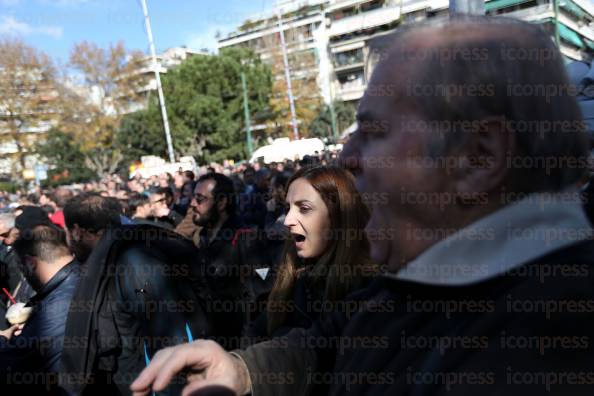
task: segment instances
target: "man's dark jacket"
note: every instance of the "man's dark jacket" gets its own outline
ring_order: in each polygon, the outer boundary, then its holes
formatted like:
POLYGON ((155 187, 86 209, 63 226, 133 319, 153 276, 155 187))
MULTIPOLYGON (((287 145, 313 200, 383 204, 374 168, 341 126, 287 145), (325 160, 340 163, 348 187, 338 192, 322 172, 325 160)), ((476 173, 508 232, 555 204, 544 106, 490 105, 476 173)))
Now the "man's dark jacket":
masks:
POLYGON ((309 278, 301 277, 294 283, 292 298, 286 307, 284 322, 270 333, 268 327, 268 311, 264 311, 254 320, 249 325, 245 334, 249 338, 249 342, 255 343, 275 337, 283 336, 289 333, 292 329, 297 328, 308 329, 320 316, 324 309, 323 289, 319 287, 315 287, 308 282, 309 278))
MULTIPOLYGON (((19 262, 18 258, 12 249, 12 246, 9 246, 3 243, 0 243, 0 279, 1 285, 11 291, 15 289, 22 277, 19 267, 19 262)), ((5 299, 6 295, 1 298, 5 299)))
MULTIPOLYGON (((191 266, 198 254, 192 242, 168 230, 148 225, 127 225, 108 229, 83 266, 83 274, 68 314, 66 338, 77 341, 63 349, 61 385, 69 394, 128 394, 130 384, 156 352, 161 348, 209 336, 209 323, 198 298, 190 286, 191 266)), ((175 387, 170 387, 168 393, 177 394, 175 387)))
POLYGON ((237 352, 247 364, 253 383, 253 394, 260 396, 316 394, 345 395, 512 395, 592 395, 594 385, 594 241, 584 241, 554 252, 493 278, 472 285, 451 287, 419 284, 390 277, 379 278, 366 289, 352 296, 340 311, 317 322, 309 331, 295 330, 287 336, 237 352))
POLYGON ((231 216, 222 226, 213 240, 208 241, 206 229, 200 230, 200 262, 193 268, 204 270, 203 276, 196 275, 195 278, 204 279, 208 282, 208 288, 202 288, 211 294, 201 296, 208 303, 207 314, 214 319, 216 340, 228 349, 238 347, 241 343, 240 337, 248 322, 253 319, 264 310, 268 294, 272 288, 274 281, 274 267, 273 258, 275 254, 270 247, 264 233, 252 227, 245 227, 242 221, 236 216, 231 216))
MULTIPOLYGON (((20 268, 20 260, 12 248, 12 246, 5 245, 4 243, 0 243, 0 287, 5 288, 12 293, 14 298, 18 301, 28 301, 35 293, 34 291, 23 275, 20 268)), ((5 312, 8 299, 3 292, 0 298, 0 312, 5 312)))
MULTIPOLYGON (((25 326, 21 335, 13 337, 9 342, 5 337, 0 337, 0 370, 3 376, 12 375, 16 377, 17 373, 57 373, 59 369, 59 363, 64 345, 64 337, 67 315, 74 292, 78 284, 81 270, 80 263, 74 260, 59 270, 33 297, 27 305, 34 309, 25 326)), ((1 378, 0 383, 8 383, 7 378, 1 378)))

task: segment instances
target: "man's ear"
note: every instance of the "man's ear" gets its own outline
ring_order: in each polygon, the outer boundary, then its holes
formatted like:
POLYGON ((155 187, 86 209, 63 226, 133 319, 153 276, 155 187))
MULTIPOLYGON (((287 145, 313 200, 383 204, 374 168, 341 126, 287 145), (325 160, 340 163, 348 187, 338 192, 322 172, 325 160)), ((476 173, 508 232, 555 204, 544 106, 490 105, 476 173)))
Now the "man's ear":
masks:
POLYGON ((28 269, 30 273, 34 273, 36 270, 38 265, 38 261, 37 257, 28 255, 23 256, 24 265, 28 268, 28 269))
POLYGON ((74 240, 79 240, 81 239, 81 235, 83 230, 78 224, 74 224, 72 228, 69 230, 71 235, 74 240))
POLYGON ((480 127, 472 131, 467 143, 461 149, 457 156, 459 160, 454 172, 455 180, 454 188, 456 193, 462 197, 485 193, 490 193, 500 189, 504 184, 509 171, 507 158, 509 154, 515 152, 515 142, 513 133, 505 127, 505 123, 495 118, 481 121, 480 127))
POLYGON ((219 212, 224 212, 227 205, 227 199, 226 197, 222 197, 217 203, 217 208, 219 212))

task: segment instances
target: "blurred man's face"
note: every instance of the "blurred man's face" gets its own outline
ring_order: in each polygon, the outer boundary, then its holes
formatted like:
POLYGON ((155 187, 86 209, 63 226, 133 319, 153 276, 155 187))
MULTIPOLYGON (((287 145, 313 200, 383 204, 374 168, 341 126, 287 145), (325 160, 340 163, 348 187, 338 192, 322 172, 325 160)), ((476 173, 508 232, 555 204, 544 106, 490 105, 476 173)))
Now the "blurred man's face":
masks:
POLYGON ((167 176, 163 176, 159 177, 159 187, 164 188, 165 188, 169 187, 169 181, 167 176))
POLYGON ((134 216, 136 218, 146 219, 147 218, 151 215, 151 206, 150 202, 144 204, 137 207, 134 216))
POLYGON ((175 174, 174 177, 174 184, 175 188, 179 190, 180 189, 182 188, 184 183, 184 179, 182 175, 178 174, 175 174))
POLYGON ((181 190, 182 197, 186 198, 190 200, 192 199, 193 193, 192 188, 192 184, 190 183, 186 183, 183 185, 182 192, 181 190))
POLYGON ((208 227, 215 224, 220 219, 220 214, 217 208, 212 192, 216 184, 214 180, 209 179, 198 183, 197 184, 194 191, 194 195, 191 203, 194 213, 193 221, 197 226, 208 227))
POLYGON ((254 170, 250 169, 247 169, 244 173, 244 183, 247 184, 253 184, 255 180, 255 174, 254 170))
POLYGON ((5 245, 11 246, 18 238, 19 234, 19 230, 16 227, 10 228, 7 227, 6 224, 0 224, 0 241, 5 245))
POLYGON ((257 184, 258 188, 262 191, 267 191, 269 187, 270 182, 270 178, 268 176, 260 175, 257 180, 257 184))
POLYGON ((419 160, 426 157, 430 139, 427 129, 422 127, 425 120, 416 113, 403 94, 407 77, 405 70, 395 76, 392 65, 379 64, 359 105, 358 116, 359 128, 345 146, 342 156, 355 170, 357 188, 367 200, 371 210, 369 223, 366 228, 370 241, 371 258, 380 264, 388 264, 391 270, 396 270, 431 245, 431 241, 411 239, 411 229, 433 228, 445 214, 440 209, 439 195, 445 191, 448 177, 442 170, 429 167, 418 166, 419 160), (389 86, 395 93, 389 96, 373 94, 382 90, 389 86), (437 196, 437 201, 427 199, 437 196))
POLYGON ((40 206, 50 205, 51 204, 51 200, 47 195, 43 194, 42 194, 39 199, 39 202, 40 206))
POLYGON ((13 228, 9 230, 5 239, 4 238, 4 243, 7 245, 12 245, 18 239, 19 235, 19 230, 15 227, 13 227, 13 228))
POLYGON ((149 197, 150 203, 150 210, 152 215, 156 217, 160 217, 167 216, 169 212, 169 209, 167 205, 166 198, 165 194, 151 194, 150 199, 149 197))

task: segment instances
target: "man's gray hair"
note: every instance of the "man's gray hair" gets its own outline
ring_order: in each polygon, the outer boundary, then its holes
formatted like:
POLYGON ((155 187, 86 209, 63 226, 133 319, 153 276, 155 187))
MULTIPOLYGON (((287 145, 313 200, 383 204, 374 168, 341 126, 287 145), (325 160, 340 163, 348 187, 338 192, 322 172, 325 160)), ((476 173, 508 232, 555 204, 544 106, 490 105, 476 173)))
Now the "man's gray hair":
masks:
POLYGON ((548 35, 538 26, 517 20, 502 17, 464 16, 414 26, 378 39, 372 46, 372 62, 378 58, 394 60, 394 65, 406 66, 406 62, 415 61, 411 81, 424 89, 406 96, 407 103, 414 105, 427 122, 427 128, 439 132, 429 155, 446 155, 454 147, 462 145, 472 136, 472 132, 487 126, 486 122, 500 122, 501 130, 513 132, 516 140, 517 157, 508 158, 511 183, 522 186, 526 192, 539 191, 558 191, 579 181, 589 169, 589 148, 582 117, 575 98, 576 92, 568 80, 562 56, 548 35), (441 39, 434 39, 435 45, 428 45, 420 39, 425 36, 417 34, 421 29, 437 30, 441 39), (521 183, 528 178, 530 183, 521 183))
POLYGON ((0 213, 0 224, 3 224, 6 228, 11 229, 15 227, 15 220, 16 216, 12 213, 0 213))

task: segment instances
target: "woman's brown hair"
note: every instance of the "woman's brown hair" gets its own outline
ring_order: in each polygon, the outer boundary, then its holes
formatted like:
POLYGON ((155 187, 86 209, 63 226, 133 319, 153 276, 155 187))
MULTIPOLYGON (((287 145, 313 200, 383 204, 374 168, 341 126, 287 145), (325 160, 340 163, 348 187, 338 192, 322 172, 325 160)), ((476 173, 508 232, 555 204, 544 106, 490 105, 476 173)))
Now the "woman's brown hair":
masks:
POLYGON ((268 310, 268 329, 269 335, 285 322, 286 310, 282 307, 287 307, 292 298, 295 281, 301 276, 307 274, 310 287, 323 289, 323 300, 333 303, 343 298, 350 292, 363 284, 365 278, 376 272, 369 258, 369 244, 364 232, 364 228, 369 218, 369 212, 355 186, 353 176, 342 168, 331 166, 314 166, 300 169, 287 181, 286 192, 296 179, 306 179, 319 194, 327 207, 331 225, 328 237, 328 245, 324 253, 319 258, 304 260, 298 257, 294 241, 291 237, 286 240, 275 283, 269 297, 269 307, 276 307, 268 310))

